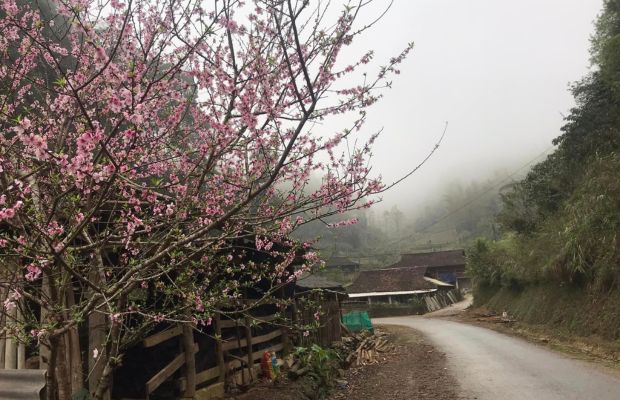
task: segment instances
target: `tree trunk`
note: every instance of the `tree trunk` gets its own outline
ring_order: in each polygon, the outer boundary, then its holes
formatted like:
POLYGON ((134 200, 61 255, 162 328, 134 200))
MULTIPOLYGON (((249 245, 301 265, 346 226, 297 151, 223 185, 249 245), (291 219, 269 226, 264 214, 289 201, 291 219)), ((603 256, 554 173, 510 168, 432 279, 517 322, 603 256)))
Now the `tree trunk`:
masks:
POLYGON ((57 392, 56 369, 56 364, 58 352, 58 341, 59 341, 57 337, 44 337, 41 341, 49 351, 48 353, 48 357, 46 360, 47 369, 46 380, 46 400, 57 400, 57 392))
MULTIPOLYGON (((118 322, 111 324, 109 339, 106 344, 105 351, 107 358, 103 371, 93 395, 95 400, 104 400, 106 396, 110 397, 110 389, 112 385, 112 376, 117 364, 118 357, 120 353, 120 344, 122 323, 118 322)), ((122 310, 126 307, 127 295, 123 293, 120 297, 117 304, 117 309, 122 310)))
MULTIPOLYGON (((105 351, 106 333, 107 328, 105 315, 97 308, 88 316, 88 351, 87 356, 89 372, 88 387, 90 393, 94 396, 95 392, 104 372, 104 368, 107 363, 107 352, 105 351), (93 357, 97 352, 97 358, 93 357)), ((101 277, 97 269, 93 269, 89 275, 90 281, 97 285, 101 283, 101 277)), ((103 394, 103 399, 106 400, 110 398, 109 389, 103 394)), ((93 296, 92 289, 89 293, 89 297, 93 296)), ((100 265, 103 266, 100 259, 100 265)))
MULTIPOLYGON (((6 333, 1 333, 0 340, 0 369, 4 369, 5 361, 6 338, 6 333)), ((0 333, 5 325, 5 315, 3 311, 0 315, 0 333)), ((3 302, 6 298, 7 291, 3 288, 0 288, 0 302, 3 302)), ((2 277, 0 275, 0 280, 2 277)))
MULTIPOLYGON (((45 342, 41 341, 39 345, 39 369, 48 369, 48 365, 50 357, 51 356, 50 351, 49 342, 45 342)), ((50 283, 49 277, 47 273, 44 273, 42 279, 42 294, 45 298, 49 299, 51 294, 50 283)), ((40 315, 40 322, 43 327, 47 322, 48 314, 48 310, 41 306, 40 315)))
MULTIPOLYGON (((79 340, 78 326, 75 326, 69 330, 67 336, 69 345, 67 355, 68 355, 71 374, 71 385, 72 393, 75 393, 84 387, 83 380, 83 367, 81 351, 79 340)), ((71 308, 75 305, 74 293, 71 287, 69 287, 66 293, 67 309, 70 313, 71 308)))
POLYGON ((66 333, 60 336, 57 344, 56 371, 56 376, 58 391, 58 400, 71 400, 71 382, 70 378, 67 351, 68 349, 66 344, 68 335, 66 333))

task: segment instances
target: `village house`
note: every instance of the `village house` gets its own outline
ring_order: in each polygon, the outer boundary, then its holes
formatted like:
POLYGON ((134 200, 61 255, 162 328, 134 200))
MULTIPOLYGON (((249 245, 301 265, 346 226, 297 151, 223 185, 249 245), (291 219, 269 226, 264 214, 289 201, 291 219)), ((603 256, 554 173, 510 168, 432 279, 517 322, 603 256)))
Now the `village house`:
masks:
POLYGON ((332 257, 325 261, 325 265, 327 270, 337 270, 344 273, 357 273, 360 268, 360 264, 345 257, 332 257))
POLYGON ((310 324, 314 323, 316 319, 315 314, 319 310, 318 321, 319 327, 309 332, 308 337, 302 337, 299 345, 303 344, 316 343, 323 346, 329 346, 334 342, 340 340, 342 335, 341 326, 342 311, 341 304, 346 297, 346 292, 340 283, 331 280, 321 275, 307 273, 298 278, 295 284, 295 302, 294 308, 298 317, 302 320, 297 324, 310 324))
POLYGON ((378 303, 406 303, 417 297, 421 297, 432 295, 440 290, 449 290, 454 288, 454 285, 426 276, 426 268, 422 267, 404 267, 400 268, 391 268, 361 271, 358 277, 351 286, 347 287, 348 297, 357 301, 363 301, 369 304, 378 303))
POLYGON ((461 249, 451 250, 419 253, 408 253, 402 254, 400 261, 388 267, 389 269, 415 267, 425 267, 425 276, 437 279, 441 281, 455 285, 456 289, 467 290, 471 289, 471 280, 466 274, 466 263, 465 252, 461 249))

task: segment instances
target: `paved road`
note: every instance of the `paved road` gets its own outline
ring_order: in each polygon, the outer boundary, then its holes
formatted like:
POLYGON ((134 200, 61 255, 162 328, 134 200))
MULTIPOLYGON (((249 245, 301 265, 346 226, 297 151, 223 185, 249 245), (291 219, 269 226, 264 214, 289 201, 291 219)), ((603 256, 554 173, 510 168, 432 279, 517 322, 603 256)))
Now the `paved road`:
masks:
POLYGON ((446 353, 449 367, 460 383, 465 399, 497 400, 620 400, 620 373, 586 362, 572 359, 543 347, 484 328, 438 318, 414 317, 377 318, 374 323, 402 325, 416 329, 424 334, 442 351, 446 353))

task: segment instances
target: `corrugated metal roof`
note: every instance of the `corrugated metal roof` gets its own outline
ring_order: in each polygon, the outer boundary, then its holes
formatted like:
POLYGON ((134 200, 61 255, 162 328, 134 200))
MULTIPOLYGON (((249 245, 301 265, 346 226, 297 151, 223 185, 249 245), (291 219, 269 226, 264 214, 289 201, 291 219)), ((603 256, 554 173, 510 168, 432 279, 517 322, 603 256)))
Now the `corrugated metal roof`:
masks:
POLYGON ((425 275, 424 279, 429 282, 441 287, 454 287, 455 285, 430 277, 426 277, 425 275))
POLYGON ((0 400, 41 400, 43 388, 45 387, 45 382, 46 370, 34 370, 30 369, 24 370, 12 370, 0 369, 0 400))
POLYGON ((383 292, 379 292, 357 293, 352 293, 348 294, 348 297, 353 298, 366 297, 389 296, 403 295, 412 294, 416 294, 431 293, 437 291, 437 289, 429 289, 425 290, 417 290, 405 291, 383 292))

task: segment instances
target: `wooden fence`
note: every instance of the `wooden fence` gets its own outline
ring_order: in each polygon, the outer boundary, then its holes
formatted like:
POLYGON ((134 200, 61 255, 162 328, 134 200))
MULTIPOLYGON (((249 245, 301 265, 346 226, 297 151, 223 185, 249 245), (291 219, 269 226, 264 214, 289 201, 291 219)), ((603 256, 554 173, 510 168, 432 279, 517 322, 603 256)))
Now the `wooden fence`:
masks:
POLYGON ((341 298, 344 298, 344 294, 329 291, 307 291, 297 295, 295 299, 295 309, 299 316, 299 321, 300 325, 310 325, 318 323, 318 329, 311 329, 306 332, 307 336, 302 335, 298 337, 297 342, 302 345, 306 345, 314 343, 324 346, 330 346, 333 342, 341 340, 341 321, 342 317, 341 306, 341 298), (309 307, 302 302, 301 299, 309 300, 319 304, 321 309, 319 314, 314 315, 318 311, 316 307, 309 307), (315 319, 318 315, 318 320, 315 319))
POLYGON ((242 319, 223 319, 218 314, 214 320, 214 327, 216 343, 214 366, 197 372, 195 358, 200 349, 193 332, 189 326, 175 326, 146 338, 141 345, 146 348, 153 347, 169 340, 178 340, 181 352, 163 368, 146 382, 145 391, 147 400, 165 382, 176 378, 176 385, 183 397, 192 398, 198 387, 208 390, 223 391, 225 385, 247 385, 256 380, 259 374, 260 361, 265 351, 276 352, 282 351, 285 347, 287 336, 282 328, 274 328, 270 323, 276 319, 276 314, 266 316, 256 317, 246 317, 242 319), (252 333, 263 330, 270 331, 256 335, 252 333), (181 370, 181 374, 176 373, 181 370))

